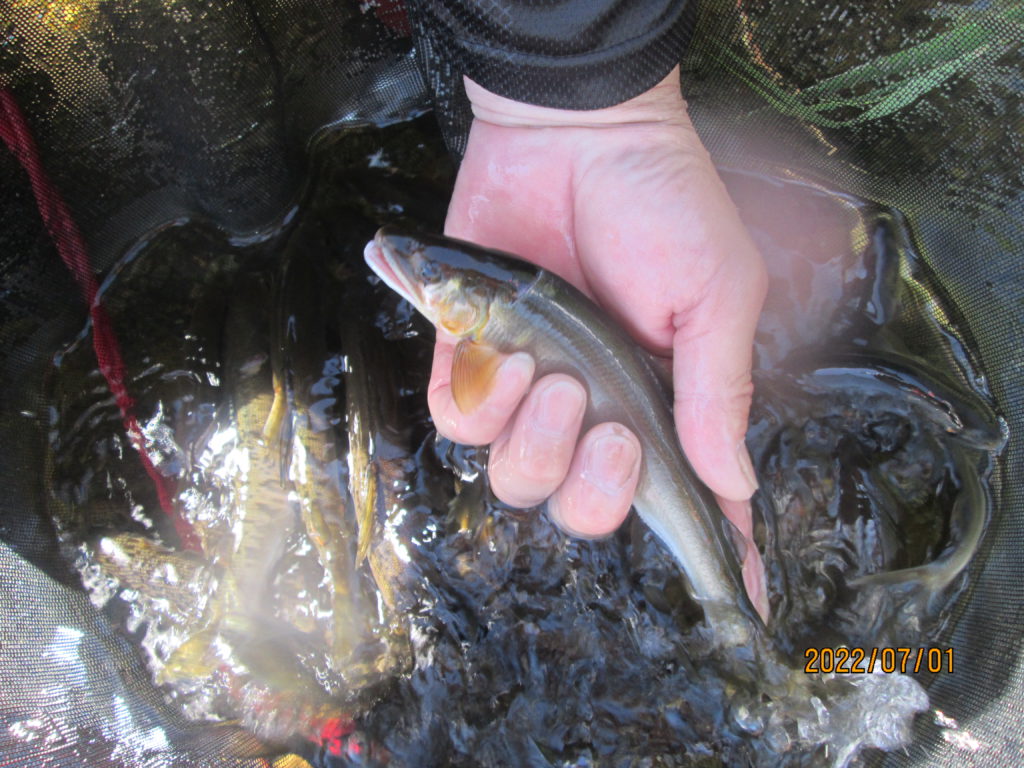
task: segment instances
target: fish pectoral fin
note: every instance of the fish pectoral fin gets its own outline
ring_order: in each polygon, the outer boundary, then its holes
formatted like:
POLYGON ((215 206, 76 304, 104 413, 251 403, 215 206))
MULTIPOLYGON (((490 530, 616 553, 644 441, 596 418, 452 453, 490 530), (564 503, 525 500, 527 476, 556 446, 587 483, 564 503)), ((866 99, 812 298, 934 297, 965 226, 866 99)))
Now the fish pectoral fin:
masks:
POLYGON ((470 413, 479 407, 494 386, 497 372, 503 360, 502 355, 492 347, 463 338, 456 347, 453 359, 451 385, 453 397, 458 408, 463 413, 470 413))

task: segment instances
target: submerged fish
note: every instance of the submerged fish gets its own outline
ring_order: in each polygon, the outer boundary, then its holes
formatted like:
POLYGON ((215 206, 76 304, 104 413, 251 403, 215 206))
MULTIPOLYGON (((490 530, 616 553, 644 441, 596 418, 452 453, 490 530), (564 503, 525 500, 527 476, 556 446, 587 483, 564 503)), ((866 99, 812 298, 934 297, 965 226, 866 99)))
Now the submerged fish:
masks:
POLYGON ((379 592, 389 627, 388 638, 389 662, 396 668, 407 667, 411 659, 406 622, 415 608, 413 598, 418 575, 412 560, 414 556, 401 534, 404 509, 415 469, 415 463, 408 446, 409 434, 401 428, 398 414, 399 368, 374 327, 363 320, 349 320, 343 324, 343 339, 346 351, 346 405, 349 440, 349 488, 359 528, 358 558, 368 562, 379 592))
MULTIPOLYGON (((332 359, 322 338, 326 321, 292 294, 279 297, 280 305, 294 309, 289 327, 297 329, 294 348, 285 344, 281 371, 274 368, 274 323, 266 310, 272 303, 269 275, 246 271, 235 277, 224 311, 217 379, 222 396, 214 423, 197 439, 202 420, 178 418, 190 442, 188 484, 179 492, 178 503, 202 545, 202 553, 177 551, 139 533, 111 532, 84 543, 80 566, 98 605, 118 593, 129 608, 129 630, 145 625, 141 643, 156 684, 163 686, 190 719, 233 718, 261 738, 278 744, 297 736, 317 742, 323 724, 347 715, 358 698, 389 676, 396 665, 375 633, 377 607, 354 593, 362 579, 352 563, 356 533, 347 531, 342 444, 328 418, 337 380, 325 374, 332 359), (283 583, 300 568, 316 580, 300 576, 283 583), (312 613, 310 621, 295 622, 312 613)), ((158 392, 183 389, 176 377, 158 392)))
POLYGON ((652 357, 609 320, 588 298, 556 275, 514 257, 455 239, 408 233, 385 226, 366 250, 366 261, 388 286, 400 294, 436 325, 461 339, 453 360, 452 391, 460 410, 471 410, 488 391, 503 354, 526 350, 536 360, 536 377, 555 372, 569 373, 585 384, 589 395, 584 427, 611 419, 631 428, 642 444, 642 462, 634 506, 643 521, 660 537, 686 573, 692 596, 699 602, 719 642, 728 645, 746 645, 763 627, 744 589, 739 561, 733 547, 734 530, 687 462, 675 432, 669 396, 652 357))
POLYGON ((345 669, 353 680, 358 679, 352 657, 356 648, 368 638, 365 626, 356 617, 371 615, 370 607, 361 599, 359 574, 356 569, 354 535, 346 506, 345 447, 335 426, 343 416, 337 392, 341 374, 336 356, 328 353, 326 308, 338 298, 318 256, 325 248, 321 245, 324 235, 316 218, 303 221, 291 236, 275 289, 276 316, 271 333, 271 358, 275 363, 275 405, 281 402, 279 422, 270 425, 276 415, 273 410, 266 423, 278 434, 285 479, 294 487, 304 529, 328 575, 331 598, 331 622, 329 643, 335 666, 345 669))

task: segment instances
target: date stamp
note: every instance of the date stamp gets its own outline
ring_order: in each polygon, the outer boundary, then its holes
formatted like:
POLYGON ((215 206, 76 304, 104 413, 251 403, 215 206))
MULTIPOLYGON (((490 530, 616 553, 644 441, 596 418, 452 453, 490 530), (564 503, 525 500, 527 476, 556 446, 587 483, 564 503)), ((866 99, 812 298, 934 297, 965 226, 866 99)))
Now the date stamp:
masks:
POLYGON ((893 647, 849 648, 840 646, 836 648, 824 647, 811 647, 805 650, 804 673, 847 674, 861 674, 877 669, 885 673, 897 673, 904 674, 909 672, 954 673, 954 648, 893 647))

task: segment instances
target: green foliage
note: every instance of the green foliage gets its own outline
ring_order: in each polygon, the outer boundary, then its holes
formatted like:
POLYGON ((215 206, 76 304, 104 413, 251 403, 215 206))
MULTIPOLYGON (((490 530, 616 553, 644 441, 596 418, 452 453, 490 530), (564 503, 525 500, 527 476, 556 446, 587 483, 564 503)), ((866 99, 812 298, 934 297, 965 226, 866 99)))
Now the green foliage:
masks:
POLYGON ((714 49, 711 55, 779 111, 817 126, 831 128, 849 127, 894 114, 963 73, 985 71, 998 73, 998 60, 1020 46, 1024 40, 1024 6, 1008 5, 984 10, 959 10, 953 27, 919 43, 863 63, 802 89, 789 88, 747 56, 726 47, 714 49))

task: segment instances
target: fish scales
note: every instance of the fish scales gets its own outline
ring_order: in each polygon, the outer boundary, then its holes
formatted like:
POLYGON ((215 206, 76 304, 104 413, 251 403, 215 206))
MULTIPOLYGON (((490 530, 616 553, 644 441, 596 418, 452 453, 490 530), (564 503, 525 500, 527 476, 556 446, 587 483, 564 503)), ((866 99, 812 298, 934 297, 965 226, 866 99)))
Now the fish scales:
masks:
POLYGON ((663 542, 685 571, 694 598, 700 602, 719 642, 744 645, 763 629, 743 586, 740 566, 733 547, 731 526, 687 462, 676 437, 669 395, 654 360, 580 292, 553 274, 511 256, 452 239, 383 228, 367 251, 367 261, 388 285, 411 301, 423 314, 467 343, 504 353, 526 351, 536 360, 536 376, 559 371, 582 380, 590 395, 583 426, 618 420, 635 433, 643 446, 640 479, 633 505, 641 518, 663 542))
MULTIPOLYGON (((633 431, 640 439, 643 455, 634 509, 685 567, 693 595, 710 613, 727 613, 745 594, 732 544, 723 538, 728 524, 697 480, 684 478, 684 472, 692 473, 680 448, 666 394, 649 355, 594 310, 590 300, 545 270, 514 304, 492 306, 490 323, 480 339, 504 352, 525 351, 535 358, 537 377, 560 371, 578 378, 588 390, 588 404, 584 418, 584 429, 603 421, 618 421, 633 431), (717 516, 722 526, 713 525, 717 516)), ((720 623, 725 617, 708 616, 720 623)))

